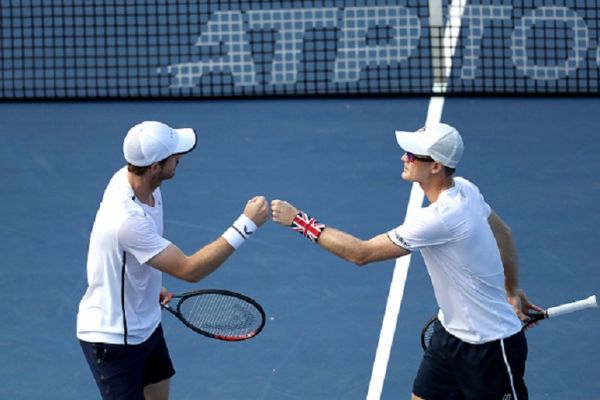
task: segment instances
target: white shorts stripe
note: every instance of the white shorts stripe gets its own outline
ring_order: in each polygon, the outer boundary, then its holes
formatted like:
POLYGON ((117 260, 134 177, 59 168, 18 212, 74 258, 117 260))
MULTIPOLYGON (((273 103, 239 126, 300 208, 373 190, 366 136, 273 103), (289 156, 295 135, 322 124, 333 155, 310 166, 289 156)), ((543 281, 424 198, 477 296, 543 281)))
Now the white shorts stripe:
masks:
POLYGON ((513 393, 514 400, 518 400, 518 399, 514 384, 512 371, 506 355, 505 347, 504 343, 504 339, 500 340, 504 362, 506 366, 510 381, 512 393, 513 393))

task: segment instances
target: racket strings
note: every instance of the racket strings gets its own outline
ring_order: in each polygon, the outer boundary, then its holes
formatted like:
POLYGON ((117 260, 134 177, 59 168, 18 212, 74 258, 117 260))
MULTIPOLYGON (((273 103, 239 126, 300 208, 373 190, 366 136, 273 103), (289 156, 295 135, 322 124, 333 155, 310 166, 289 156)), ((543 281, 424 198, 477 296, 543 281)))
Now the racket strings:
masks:
POLYGON ((431 339, 433 335, 434 331, 433 323, 427 327, 423 334, 423 346, 424 348, 428 348, 431 342, 431 339))
POLYGON ((430 346, 431 340, 435 330, 434 326, 437 321, 437 317, 432 317, 423 328, 421 334, 421 344, 423 349, 425 350, 430 346))
POLYGON ((239 298, 217 294, 205 294, 200 296, 191 297, 182 302, 180 310, 185 319, 190 323, 200 329, 216 335, 229 336, 245 336, 254 332, 259 327, 260 321, 260 315, 253 305, 239 298))

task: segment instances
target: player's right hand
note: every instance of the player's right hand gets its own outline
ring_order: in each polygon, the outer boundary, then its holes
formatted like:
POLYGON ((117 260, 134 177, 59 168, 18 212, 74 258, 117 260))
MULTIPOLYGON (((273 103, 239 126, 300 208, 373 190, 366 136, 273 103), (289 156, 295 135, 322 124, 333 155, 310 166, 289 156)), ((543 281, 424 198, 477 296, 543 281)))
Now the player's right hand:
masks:
POLYGON ((263 225, 267 220, 269 216, 268 202, 264 196, 256 196, 249 200, 246 205, 243 213, 249 218, 258 226, 263 225))
POLYGON ((298 213, 298 210, 294 206, 287 202, 282 200, 273 200, 271 203, 271 208, 272 220, 285 226, 291 226, 294 219, 298 213))

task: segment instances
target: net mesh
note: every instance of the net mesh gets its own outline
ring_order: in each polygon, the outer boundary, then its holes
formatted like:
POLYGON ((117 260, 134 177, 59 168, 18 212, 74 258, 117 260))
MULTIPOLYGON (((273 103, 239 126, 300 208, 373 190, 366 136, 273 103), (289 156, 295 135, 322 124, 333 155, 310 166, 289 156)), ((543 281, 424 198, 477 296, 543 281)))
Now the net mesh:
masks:
POLYGON ((465 7, 456 7, 445 0, 438 0, 441 23, 432 23, 429 17, 439 10, 420 0, 288 1, 217 1, 213 0, 170 2, 166 0, 0 0, 0 99, 139 98, 335 95, 431 95, 443 88, 445 94, 598 94, 600 57, 599 0, 578 0, 468 1, 465 7))

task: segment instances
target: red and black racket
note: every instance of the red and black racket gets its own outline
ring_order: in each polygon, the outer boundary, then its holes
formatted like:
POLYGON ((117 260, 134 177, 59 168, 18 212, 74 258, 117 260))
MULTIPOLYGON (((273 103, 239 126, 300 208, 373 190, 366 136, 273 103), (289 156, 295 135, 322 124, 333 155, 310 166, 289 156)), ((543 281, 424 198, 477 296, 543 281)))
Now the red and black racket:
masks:
POLYGON ((174 307, 168 304, 161 304, 162 308, 173 314, 185 325, 194 331, 207 337, 227 341, 240 341, 249 339, 259 334, 265 325, 265 313, 262 307, 254 300, 247 296, 232 291, 216 289, 205 289, 173 295, 173 299, 179 299, 174 307))

